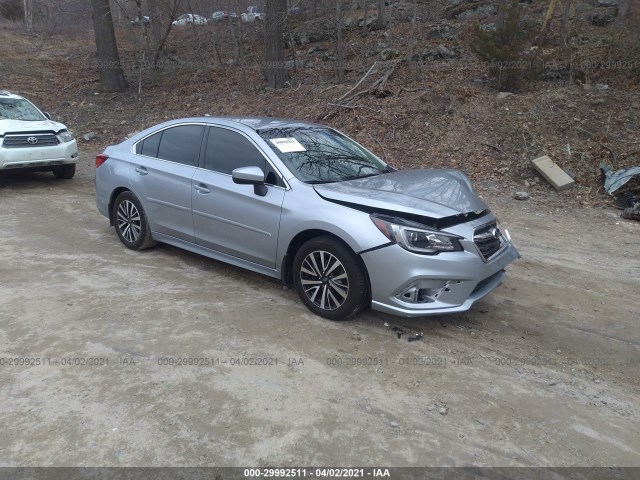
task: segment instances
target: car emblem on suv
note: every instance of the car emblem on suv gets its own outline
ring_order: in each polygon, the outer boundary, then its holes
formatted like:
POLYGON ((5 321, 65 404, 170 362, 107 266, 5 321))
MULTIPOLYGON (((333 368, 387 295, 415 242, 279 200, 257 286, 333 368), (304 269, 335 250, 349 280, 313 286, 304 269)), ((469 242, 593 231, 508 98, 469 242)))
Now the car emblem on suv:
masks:
POLYGON ((38 142, 38 138, 32 136, 27 138, 27 142, 32 145, 36 145, 38 142))

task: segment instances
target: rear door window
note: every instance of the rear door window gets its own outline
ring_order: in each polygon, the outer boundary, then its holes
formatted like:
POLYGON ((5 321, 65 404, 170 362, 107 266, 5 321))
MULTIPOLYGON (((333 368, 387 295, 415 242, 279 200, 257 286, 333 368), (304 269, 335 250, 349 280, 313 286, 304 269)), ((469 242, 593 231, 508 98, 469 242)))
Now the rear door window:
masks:
POLYGON ((181 125, 163 130, 147 137, 136 144, 136 153, 145 156, 161 159, 192 166, 196 165, 201 146, 202 138, 204 131, 204 126, 200 125, 181 125))
POLYGON ((200 125, 182 125, 169 128, 163 131, 158 150, 157 158, 187 165, 195 166, 197 161, 201 146, 202 138, 204 131, 204 126, 200 125))

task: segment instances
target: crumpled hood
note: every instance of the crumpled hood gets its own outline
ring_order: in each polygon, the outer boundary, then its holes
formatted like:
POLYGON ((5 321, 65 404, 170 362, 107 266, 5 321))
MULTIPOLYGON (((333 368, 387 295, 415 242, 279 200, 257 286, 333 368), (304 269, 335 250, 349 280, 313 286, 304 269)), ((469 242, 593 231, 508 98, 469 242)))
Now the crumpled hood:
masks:
POLYGON ((444 169, 427 169, 423 170, 403 170, 362 179, 326 184, 314 185, 316 192, 324 198, 342 203, 363 205, 384 210, 390 210, 430 217, 435 219, 474 212, 480 212, 487 209, 486 204, 473 192, 470 181, 467 176, 458 170, 444 169))
POLYGON ((19 132, 28 133, 34 131, 52 131, 56 133, 66 129, 65 125, 51 120, 35 121, 14 120, 6 119, 0 119, 0 136, 9 133, 19 132))

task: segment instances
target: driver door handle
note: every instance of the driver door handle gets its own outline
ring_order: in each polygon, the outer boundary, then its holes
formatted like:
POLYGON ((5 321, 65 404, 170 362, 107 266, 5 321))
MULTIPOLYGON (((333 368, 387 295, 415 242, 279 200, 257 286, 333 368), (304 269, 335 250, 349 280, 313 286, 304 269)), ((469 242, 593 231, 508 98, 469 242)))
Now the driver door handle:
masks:
POLYGON ((135 170, 139 175, 143 176, 148 175, 149 172, 148 171, 145 167, 136 167, 135 170))

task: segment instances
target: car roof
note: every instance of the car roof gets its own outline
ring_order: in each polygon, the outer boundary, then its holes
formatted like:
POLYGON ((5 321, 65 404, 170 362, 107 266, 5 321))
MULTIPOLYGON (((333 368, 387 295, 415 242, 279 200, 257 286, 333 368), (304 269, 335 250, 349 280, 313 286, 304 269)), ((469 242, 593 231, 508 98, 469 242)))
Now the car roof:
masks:
POLYGON ((271 117, 205 117, 210 120, 214 119, 220 121, 227 121, 239 123, 255 131, 285 128, 313 128, 328 128, 321 125, 303 121, 290 119, 271 117))
POLYGON ((230 116, 205 116, 199 117, 179 118, 167 121, 163 123, 152 126, 147 130, 152 130, 182 123, 212 123, 224 126, 249 129, 258 132, 264 130, 287 128, 321 128, 326 129, 330 127, 324 125, 307 122, 299 120, 271 117, 243 116, 244 117, 230 116))
POLYGON ((122 144, 132 145, 138 142, 142 139, 160 130, 179 125, 192 123, 209 124, 238 129, 246 133, 255 132, 260 133, 260 131, 285 128, 314 128, 325 129, 332 128, 327 126, 298 120, 270 117, 256 117, 248 116, 244 117, 228 116, 202 116, 200 117, 178 118, 159 123, 133 134, 123 141, 122 144))

